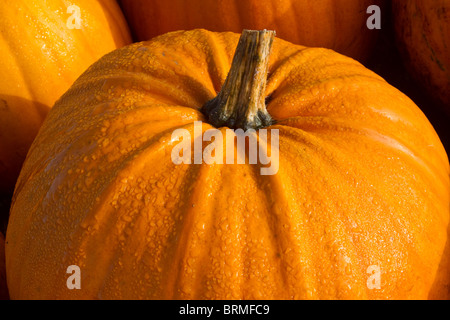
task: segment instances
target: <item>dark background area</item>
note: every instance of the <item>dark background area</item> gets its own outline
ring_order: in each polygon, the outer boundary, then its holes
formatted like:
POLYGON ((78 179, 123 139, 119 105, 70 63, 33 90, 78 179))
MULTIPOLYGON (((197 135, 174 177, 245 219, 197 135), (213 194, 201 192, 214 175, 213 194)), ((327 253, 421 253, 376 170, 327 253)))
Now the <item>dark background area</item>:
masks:
MULTIPOLYGON (((389 10, 383 10, 382 15, 383 20, 381 33, 371 58, 364 65, 381 76, 392 85, 397 88, 411 98, 420 108, 428 118, 438 134, 448 154, 450 154, 450 106, 445 106, 437 101, 430 95, 417 83, 410 76, 404 66, 396 45, 391 16, 389 10), (449 110, 448 114, 443 110, 449 110)), ((7 219, 12 195, 9 194, 5 195, 0 195, 0 231, 6 231, 7 219)))
POLYGON ((365 66, 372 70, 381 76, 392 85, 404 93, 415 102, 428 118, 438 134, 448 154, 450 154, 450 106, 445 106, 442 102, 436 101, 434 97, 427 93, 421 85, 415 81, 404 67, 403 62, 396 44, 392 18, 389 10, 383 10, 382 15, 382 26, 381 33, 376 46, 371 57, 365 66))

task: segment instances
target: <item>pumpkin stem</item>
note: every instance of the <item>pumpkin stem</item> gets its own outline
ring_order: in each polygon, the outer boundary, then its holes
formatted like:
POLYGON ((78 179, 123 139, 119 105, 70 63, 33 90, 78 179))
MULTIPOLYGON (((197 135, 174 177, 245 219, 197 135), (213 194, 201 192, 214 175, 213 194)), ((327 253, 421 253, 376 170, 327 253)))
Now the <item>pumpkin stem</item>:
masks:
POLYGON ((269 59, 271 48, 275 35, 275 31, 262 30, 244 30, 238 43, 229 73, 221 90, 215 98, 209 101, 203 106, 201 110, 211 124, 217 127, 225 126, 235 129, 257 129, 271 125, 273 121, 266 109, 265 102, 265 93, 269 59))

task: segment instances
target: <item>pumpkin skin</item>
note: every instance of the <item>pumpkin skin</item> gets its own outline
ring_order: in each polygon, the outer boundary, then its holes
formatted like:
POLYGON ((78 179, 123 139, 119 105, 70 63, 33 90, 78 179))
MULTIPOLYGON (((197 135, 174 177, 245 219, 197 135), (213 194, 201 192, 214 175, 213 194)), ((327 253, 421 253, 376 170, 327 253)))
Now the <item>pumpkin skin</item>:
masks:
POLYGON ((19 0, 0 5, 0 52, 1 56, 0 67, 2 74, 0 78, 0 177, 0 192, 13 193, 15 183, 28 150, 46 115, 55 102, 73 83, 76 79, 87 67, 107 53, 132 41, 128 27, 118 4, 112 0, 74 0, 69 3, 80 7, 81 29, 69 29, 67 23, 73 13, 67 13, 68 1, 56 0, 19 0))
POLYGON ((436 0, 432 1, 420 0, 405 1, 395 0, 392 3, 395 29, 398 45, 406 66, 415 79, 438 101, 443 103, 450 116, 450 0, 436 0))
POLYGON ((383 8, 385 0, 323 0, 319 2, 315 0, 271 0, 262 2, 258 0, 232 0, 228 1, 206 0, 121 0, 120 3, 131 29, 138 41, 146 41, 158 35, 171 31, 201 28, 213 31, 230 31, 239 33, 244 29, 271 29, 276 31, 278 37, 300 45, 331 48, 341 53, 362 61, 367 59, 378 35, 378 30, 368 30, 366 22, 370 15, 365 12, 370 5, 377 5, 383 8))
MULTIPOLYGON (((448 158, 439 138, 425 116, 409 98, 354 60, 327 49, 302 47, 276 38, 273 45, 266 90, 267 110, 277 123, 266 129, 279 129, 279 172, 274 176, 260 176, 258 165, 175 165, 170 158, 175 143, 170 136, 175 129, 184 128, 193 133, 193 121, 206 121, 199 109, 217 94, 226 78, 238 39, 238 34, 194 30, 169 33, 147 42, 138 43, 116 50, 100 59, 83 74, 52 108, 30 150, 15 189, 8 228, 6 253, 8 285, 13 299, 427 299, 437 276, 444 278, 437 289, 448 283, 449 269, 436 275, 447 238, 450 187, 448 158), (69 265, 79 265, 81 273, 81 290, 67 290, 67 271, 69 265), (369 290, 367 269, 373 265, 381 267, 381 287, 369 290)), ((203 132, 213 127, 203 122, 203 132)))
POLYGON ((4 236, 2 232, 0 232, 0 300, 8 300, 9 298, 6 279, 6 274, 5 255, 5 240, 4 236))

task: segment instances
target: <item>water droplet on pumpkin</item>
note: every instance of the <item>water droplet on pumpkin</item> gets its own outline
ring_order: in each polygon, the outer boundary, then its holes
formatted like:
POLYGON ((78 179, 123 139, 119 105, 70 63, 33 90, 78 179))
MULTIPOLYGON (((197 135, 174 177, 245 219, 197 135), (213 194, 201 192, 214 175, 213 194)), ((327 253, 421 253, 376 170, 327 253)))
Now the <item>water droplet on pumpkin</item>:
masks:
POLYGON ((350 275, 352 272, 351 264, 347 264, 345 267, 345 273, 348 275, 350 275))

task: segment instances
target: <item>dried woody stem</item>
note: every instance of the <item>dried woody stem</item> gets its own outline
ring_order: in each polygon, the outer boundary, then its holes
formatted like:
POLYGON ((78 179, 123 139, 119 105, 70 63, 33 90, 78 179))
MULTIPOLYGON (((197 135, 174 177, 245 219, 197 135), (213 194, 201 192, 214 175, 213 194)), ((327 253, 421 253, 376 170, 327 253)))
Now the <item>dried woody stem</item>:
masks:
POLYGON ((244 30, 240 38, 229 73, 221 90, 217 97, 209 101, 203 106, 202 111, 208 119, 209 123, 217 127, 226 126, 235 129, 240 128, 246 130, 251 128, 256 129, 268 126, 273 122, 271 117, 266 109, 265 102, 265 93, 269 59, 271 48, 275 34, 275 32, 264 30, 260 31, 250 30, 244 30))

